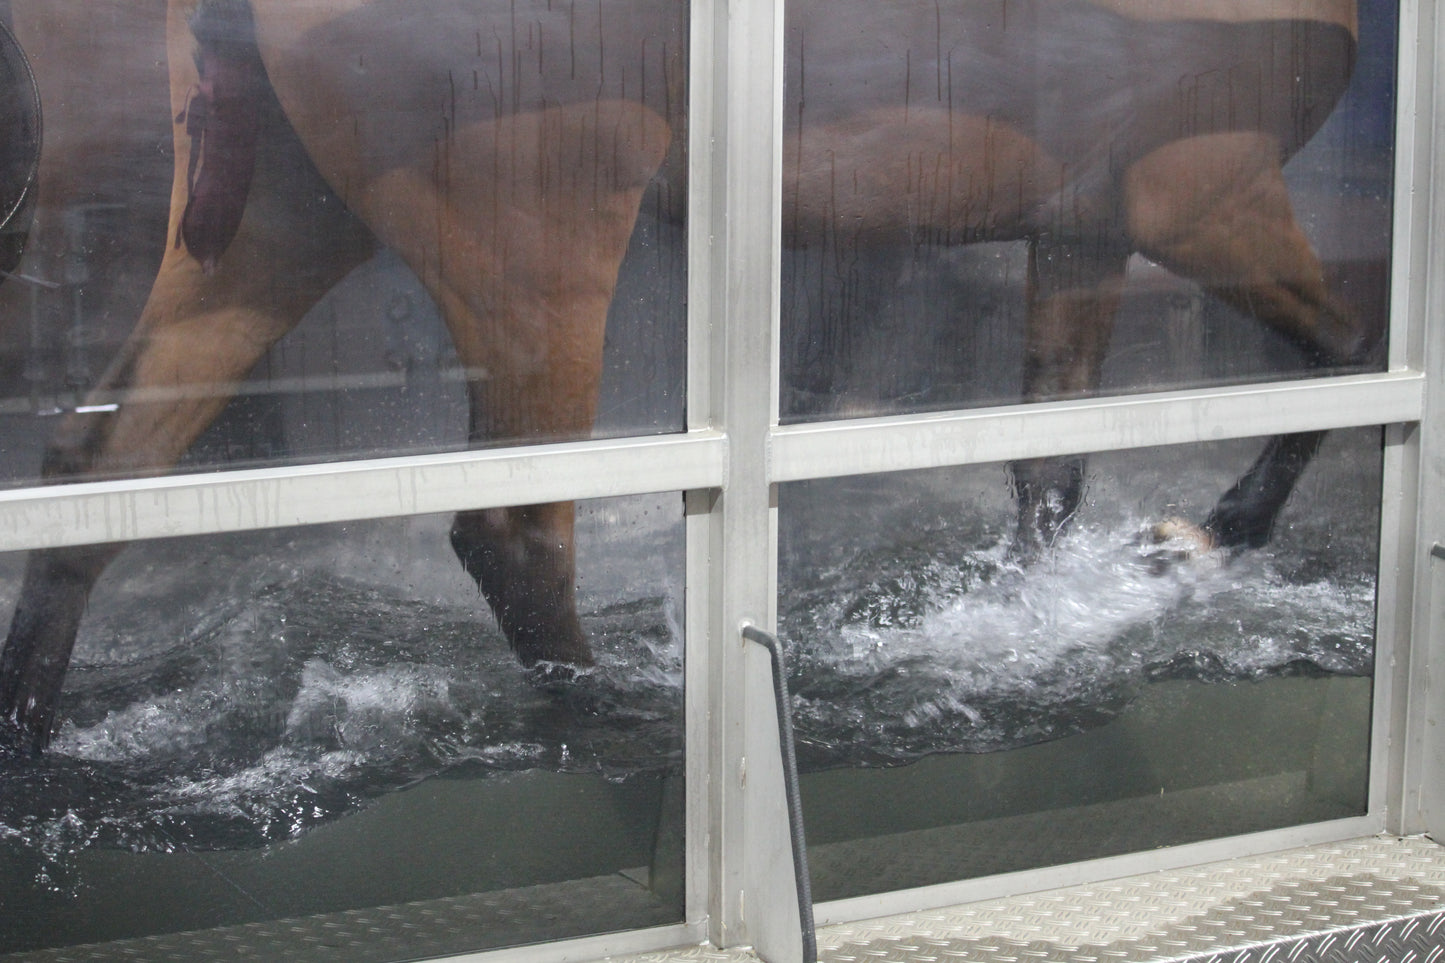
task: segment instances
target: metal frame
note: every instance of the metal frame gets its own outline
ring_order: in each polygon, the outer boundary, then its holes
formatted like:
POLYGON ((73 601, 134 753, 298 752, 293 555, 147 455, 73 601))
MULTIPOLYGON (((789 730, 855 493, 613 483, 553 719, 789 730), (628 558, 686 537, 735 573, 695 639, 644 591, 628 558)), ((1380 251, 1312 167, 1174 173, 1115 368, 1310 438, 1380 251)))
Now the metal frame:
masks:
POLYGON ((775 626, 777 483, 808 478, 1188 442, 1325 427, 1387 425, 1376 706, 1369 814, 1365 817, 821 905, 819 922, 839 922, 1340 839, 1376 832, 1445 832, 1445 737, 1431 724, 1445 708, 1426 671, 1438 661, 1445 613, 1445 561, 1428 562, 1430 547, 1445 540, 1445 406, 1435 389, 1445 371, 1445 336, 1426 322, 1445 313, 1445 266, 1430 242, 1445 235, 1445 211, 1438 177, 1445 122, 1439 111, 1445 72, 1434 51, 1445 50, 1435 0, 1402 0, 1395 253, 1389 371, 1382 374, 786 427, 778 427, 778 324, 783 0, 692 0, 688 431, 680 435, 50 487, 0 493, 0 550, 446 511, 568 498, 683 490, 687 516, 687 903, 681 926, 482 954, 479 959, 555 960, 593 957, 706 939, 719 946, 753 945, 766 960, 794 960, 798 951, 798 912, 789 899, 792 870, 766 654, 743 645, 741 625, 775 626))
MULTIPOLYGON (((1430 242, 1445 226, 1435 180, 1443 126, 1434 109, 1444 73, 1432 53, 1439 48, 1434 0, 1406 0, 1401 6, 1394 268, 1389 366, 1382 374, 967 411, 779 427, 774 389, 744 411, 730 409, 731 458, 741 455, 737 417, 770 422, 764 449, 768 485, 819 477, 1000 461, 1025 457, 1174 444, 1320 428, 1378 424, 1386 427, 1385 486, 1381 540, 1379 644, 1369 806, 1367 816, 1012 874, 823 904, 816 911, 822 925, 1188 865, 1380 832, 1444 831, 1438 810, 1445 804, 1445 746, 1432 737, 1426 711, 1438 709, 1439 696, 1427 686, 1426 668, 1436 661, 1445 592, 1445 560, 1430 570, 1421 561, 1445 533, 1425 523, 1443 515, 1442 471, 1430 455, 1445 451, 1439 420, 1445 411, 1428 390, 1445 368, 1445 349, 1426 321, 1442 312, 1441 268, 1429 258, 1430 242)), ((792 960, 794 941, 758 939, 752 940, 767 959, 792 960)), ((756 179, 774 175, 761 151, 752 159, 756 179)), ((759 130, 771 119, 776 139, 777 115, 759 111, 752 118, 759 130)), ((776 276, 759 273, 751 290, 772 289, 776 276)), ((769 366, 777 380, 776 331, 769 366)), ((775 49, 772 82, 782 85, 775 49)), ((786 908, 776 899, 770 907, 786 918, 786 908)), ((766 47, 760 29, 753 50, 766 47)), ((730 313, 730 325, 745 320, 730 313)))
POLYGON ((1415 510, 1403 519, 1398 552, 1402 623, 1410 633, 1397 635, 1400 655, 1395 664, 1396 695, 1388 716, 1377 717, 1392 737, 1387 794, 1391 829, 1403 832, 1424 832, 1445 840, 1445 746, 1435 724, 1445 706, 1439 686, 1429 680, 1445 655, 1445 564, 1431 549, 1445 540, 1445 405, 1440 388, 1445 382, 1445 337, 1440 320, 1445 311, 1445 266, 1440 257, 1440 245, 1445 238, 1445 188, 1439 173, 1445 161, 1445 67, 1438 62, 1445 45, 1445 21, 1435 0, 1409 0, 1408 6, 1418 31, 1401 44, 1402 74, 1409 56, 1412 101, 1401 104, 1399 126, 1402 164, 1412 164, 1412 178, 1401 183, 1416 195, 1397 218, 1396 291, 1409 298, 1398 324, 1409 324, 1401 339, 1406 363, 1425 371, 1429 388, 1420 423, 1402 428, 1401 498, 1415 510))

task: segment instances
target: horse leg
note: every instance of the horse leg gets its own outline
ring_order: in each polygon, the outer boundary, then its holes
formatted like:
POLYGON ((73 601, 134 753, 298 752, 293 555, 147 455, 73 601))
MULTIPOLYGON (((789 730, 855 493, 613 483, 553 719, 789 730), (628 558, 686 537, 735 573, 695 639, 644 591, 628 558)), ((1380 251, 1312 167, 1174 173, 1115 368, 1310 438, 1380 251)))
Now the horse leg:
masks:
MULTIPOLYGON (((458 129, 456 156, 468 158, 465 170, 454 170, 444 194, 429 170, 396 169, 371 182, 356 204, 372 228, 408 261, 439 304, 466 372, 471 409, 470 435, 475 442, 576 440, 589 437, 596 413, 606 317, 646 184, 663 160, 671 136, 660 117, 636 103, 601 102, 530 113, 458 129)), ((476 580, 522 664, 564 674, 555 664, 586 665, 594 661, 576 613, 572 506, 571 502, 461 512, 455 520, 450 541, 465 570, 476 580)))
POLYGON ((1219 501, 1202 526, 1213 543, 1228 548, 1258 548, 1266 545, 1272 534, 1274 523, 1298 480, 1323 441, 1326 432, 1315 431, 1282 435, 1272 438, 1252 466, 1219 501))
MULTIPOLYGON (((370 236, 321 182, 269 94, 260 103, 258 151, 252 189, 238 233, 226 253, 207 269, 185 247, 169 246, 136 327, 84 407, 104 409, 67 415, 48 447, 42 471, 46 480, 159 474, 169 469, 227 404, 237 384, 269 347, 296 324, 312 304, 374 250, 370 236)), ((30 752, 42 750, 51 736, 65 673, 89 592, 121 545, 46 548, 31 554, 0 662, 0 741, 30 752)), ((173 103, 182 105, 197 82, 190 33, 183 16, 172 11, 169 37, 173 103)), ((176 237, 186 205, 190 139, 182 127, 176 131, 176 164, 171 202, 170 237, 176 237)))
MULTIPOLYGON (((1277 139, 1257 132, 1200 136, 1161 147, 1131 167, 1125 178, 1125 200, 1129 231, 1139 251, 1179 275, 1194 280, 1228 304, 1282 332, 1302 348, 1313 366, 1359 363, 1367 357, 1372 344, 1360 321, 1325 289, 1322 265, 1295 219, 1281 168, 1281 152, 1277 139)), ((1324 432, 1306 432, 1273 438, 1253 465, 1223 497, 1202 525, 1210 544, 1233 550, 1267 544, 1279 513, 1321 443, 1324 432)))
POLYGON ((89 591, 119 547, 101 546, 44 550, 32 553, 27 562, 22 588, 0 660, 0 749, 13 748, 37 754, 48 744, 66 669, 89 591))
MULTIPOLYGON (((1046 238, 1032 241, 1029 248, 1028 305, 1023 384, 1025 401, 1036 401, 1079 396, 1096 391, 1122 290, 1128 252, 1109 244, 1060 243, 1046 238)), ((1081 455, 1016 461, 1010 466, 1018 515, 1013 551, 1025 559, 1034 557, 1055 539, 1079 506, 1084 488, 1085 459, 1081 455)))

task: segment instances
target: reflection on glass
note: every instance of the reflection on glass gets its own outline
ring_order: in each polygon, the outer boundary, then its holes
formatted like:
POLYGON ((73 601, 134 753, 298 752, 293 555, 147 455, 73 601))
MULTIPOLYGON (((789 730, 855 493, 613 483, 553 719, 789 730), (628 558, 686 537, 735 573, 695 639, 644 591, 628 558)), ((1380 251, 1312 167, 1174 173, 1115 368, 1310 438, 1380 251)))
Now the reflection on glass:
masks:
POLYGON ((780 630, 789 643, 804 799, 817 899, 842 898, 1361 814, 1366 804, 1381 460, 1378 429, 1332 433, 1286 506, 1266 547, 1237 553, 1184 551, 1180 543, 1156 543, 1152 527, 1164 518, 1202 518, 1259 448, 1256 440, 1092 456, 1081 508, 1054 543, 1027 561, 1019 559, 1008 468, 999 465, 789 484, 780 491, 780 630))
POLYGON ((1393 0, 1156 4, 1143 0, 995 0, 957 5, 885 0, 839 14, 829 3, 792 3, 787 6, 784 127, 783 420, 867 415, 1379 369, 1385 319, 1390 229, 1396 7, 1393 0))
MULTIPOLYGON (((347 960, 391 960, 675 922, 682 916, 682 501, 673 494, 579 504, 579 609, 597 664, 567 685, 537 686, 527 678, 446 541, 450 518, 431 517, 134 544, 98 585, 82 626, 54 740, 44 757, 0 756, 0 953, 287 919, 280 932, 347 943, 347 960)), ((279 928, 233 929, 215 939, 281 960, 306 950, 274 943, 279 928)), ((22 558, 0 558, 0 590, 13 602, 22 558)))
POLYGON ((167 35, 166 5, 106 0, 47 0, 13 11, 14 31, 33 69, 44 108, 44 140, 34 204, 5 228, 0 247, 28 234, 24 257, 0 285, 0 437, 8 482, 166 470, 188 452, 191 465, 214 466, 392 454, 497 443, 681 430, 684 268, 681 112, 686 101, 686 5, 659 0, 581 6, 533 0, 499 6, 452 0, 420 7, 400 0, 295 4, 204 0, 167 35))

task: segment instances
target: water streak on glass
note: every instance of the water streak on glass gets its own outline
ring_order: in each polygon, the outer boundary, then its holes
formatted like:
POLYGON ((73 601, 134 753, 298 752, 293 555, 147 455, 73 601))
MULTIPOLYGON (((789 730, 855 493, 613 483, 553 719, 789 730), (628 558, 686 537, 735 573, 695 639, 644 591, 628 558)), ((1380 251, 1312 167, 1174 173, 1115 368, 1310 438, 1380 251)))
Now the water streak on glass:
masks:
POLYGON ((999 0, 951 6, 893 0, 841 17, 827 4, 790 4, 786 17, 781 415, 786 422, 1011 403, 1018 401, 1271 380, 1345 371, 1380 370, 1387 299, 1393 160, 1395 10, 1391 1, 1209 4, 1160 7, 1131 1, 999 0))

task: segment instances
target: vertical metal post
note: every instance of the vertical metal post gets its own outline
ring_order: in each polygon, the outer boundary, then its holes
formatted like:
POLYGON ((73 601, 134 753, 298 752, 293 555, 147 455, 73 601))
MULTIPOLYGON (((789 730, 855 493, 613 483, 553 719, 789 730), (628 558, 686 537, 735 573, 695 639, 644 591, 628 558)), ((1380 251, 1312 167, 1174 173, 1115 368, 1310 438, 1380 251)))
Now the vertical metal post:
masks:
POLYGON ((1445 68, 1438 55, 1445 47, 1445 22, 1432 1, 1404 0, 1401 5, 1400 88, 1396 241, 1396 283, 1392 291, 1391 367, 1423 368, 1427 375, 1426 407, 1420 425, 1398 428, 1405 471, 1398 487, 1415 512, 1393 563, 1403 597, 1399 654, 1389 662, 1382 660, 1378 672, 1392 672, 1394 687, 1389 723, 1388 830, 1406 834, 1425 832, 1445 840, 1445 737, 1438 722, 1445 716, 1445 691, 1437 684, 1445 643, 1445 564, 1432 553, 1432 545, 1445 543, 1445 400, 1440 389, 1445 380, 1445 260, 1439 255, 1445 232, 1445 189, 1438 172, 1445 153, 1445 68))
POLYGON ((794 885, 778 733, 772 719, 769 663, 765 653, 745 644, 738 632, 745 621, 771 625, 774 621, 776 510, 768 473, 768 438, 777 418, 777 323, 780 268, 782 36, 782 0, 700 0, 695 6, 694 64, 691 258, 693 302, 689 375, 689 427, 725 430, 729 446, 727 478, 721 491, 689 493, 690 599, 694 604, 689 631, 706 636, 705 652, 688 681, 706 687, 706 797, 695 805, 705 811, 706 843, 709 938, 720 946, 750 945, 767 960, 789 963, 798 959, 801 925, 795 905, 776 896, 794 885))

